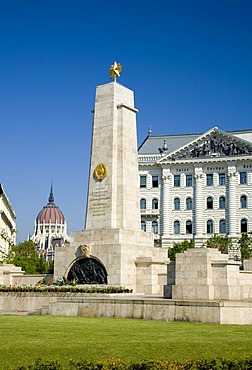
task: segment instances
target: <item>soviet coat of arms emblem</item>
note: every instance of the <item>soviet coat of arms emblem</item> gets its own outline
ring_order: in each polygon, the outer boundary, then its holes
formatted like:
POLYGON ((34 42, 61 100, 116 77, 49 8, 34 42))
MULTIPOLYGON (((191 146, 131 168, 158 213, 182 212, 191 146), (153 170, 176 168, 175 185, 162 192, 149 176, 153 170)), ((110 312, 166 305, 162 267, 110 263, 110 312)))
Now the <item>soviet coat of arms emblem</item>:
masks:
POLYGON ((96 179, 96 180, 101 181, 105 179, 108 173, 108 168, 105 164, 101 163, 98 165, 97 165, 94 171, 94 175, 96 179))

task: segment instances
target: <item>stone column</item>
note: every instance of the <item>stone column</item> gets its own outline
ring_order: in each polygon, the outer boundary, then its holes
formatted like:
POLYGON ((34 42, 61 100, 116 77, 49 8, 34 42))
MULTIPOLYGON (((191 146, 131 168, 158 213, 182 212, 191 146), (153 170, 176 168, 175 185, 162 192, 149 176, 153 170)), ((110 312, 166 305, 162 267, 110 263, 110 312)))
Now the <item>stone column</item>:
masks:
POLYGON ((236 171, 236 167, 234 166, 229 166, 228 169, 228 180, 229 178, 228 185, 228 200, 227 204, 228 216, 228 233, 230 237, 235 237, 236 235, 236 224, 237 220, 236 217, 236 178, 237 176, 236 171))
POLYGON ((202 196, 202 189, 203 173, 202 168, 196 168, 194 178, 195 178, 194 191, 194 230, 196 242, 196 246, 201 246, 202 233, 203 231, 202 225, 203 207, 204 206, 202 196), (199 241, 197 244, 197 239, 199 239, 199 241))
POLYGON ((169 187, 171 175, 163 175, 162 178, 163 182, 162 183, 162 227, 162 237, 164 238, 168 238, 169 236, 169 212, 170 214, 169 205, 169 187))

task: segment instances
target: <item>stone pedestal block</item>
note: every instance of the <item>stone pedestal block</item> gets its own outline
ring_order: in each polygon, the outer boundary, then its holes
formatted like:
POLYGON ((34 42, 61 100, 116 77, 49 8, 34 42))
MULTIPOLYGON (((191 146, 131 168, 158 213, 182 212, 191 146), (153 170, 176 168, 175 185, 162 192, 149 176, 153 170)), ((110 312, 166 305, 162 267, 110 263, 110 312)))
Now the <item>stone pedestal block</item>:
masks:
POLYGON ((10 286, 8 285, 13 285, 13 282, 14 278, 23 276, 24 272, 21 267, 18 267, 12 264, 4 264, 0 265, 0 285, 5 285, 10 286))
POLYGON ((153 242, 152 235, 139 231, 132 231, 120 229, 103 229, 99 230, 85 230, 82 232, 76 232, 72 233, 70 247, 56 248, 55 270, 57 273, 56 278, 67 275, 72 265, 80 258, 82 258, 82 252, 79 246, 84 245, 89 246, 89 256, 97 258, 105 267, 108 275, 108 284, 111 285, 123 286, 130 289, 137 293, 156 294, 162 294, 163 287, 159 283, 159 274, 166 274, 167 250, 153 247, 153 242))
POLYGON ((228 255, 220 253, 217 249, 205 248, 188 250, 184 253, 177 254, 176 258, 175 273, 175 284, 172 288, 172 299, 209 300, 240 300, 252 298, 252 273, 244 272, 239 271, 240 262, 233 261, 228 259, 228 255))

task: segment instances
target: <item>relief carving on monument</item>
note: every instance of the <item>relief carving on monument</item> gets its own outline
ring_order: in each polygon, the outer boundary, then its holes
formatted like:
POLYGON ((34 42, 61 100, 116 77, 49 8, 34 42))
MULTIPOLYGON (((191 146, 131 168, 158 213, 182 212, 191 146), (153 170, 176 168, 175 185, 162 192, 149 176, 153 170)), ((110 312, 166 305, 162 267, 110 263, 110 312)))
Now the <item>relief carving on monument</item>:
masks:
POLYGON ((83 257, 88 258, 90 258, 90 247, 87 245, 80 245, 79 247, 81 251, 83 257))
POLYGON ((172 160, 177 160, 187 158, 197 158, 210 157, 231 156, 244 155, 248 155, 252 154, 252 150, 248 146, 238 143, 234 140, 228 141, 220 138, 215 135, 212 137, 207 139, 201 144, 196 143, 192 149, 191 148, 186 150, 181 154, 176 155, 172 156, 172 160))
POLYGON ((93 257, 85 258, 87 257, 82 257, 75 261, 75 262, 70 269, 66 279, 70 282, 74 282, 77 284, 107 284, 107 272, 105 268, 101 262, 97 259, 93 257))
POLYGON ((101 163, 97 165, 94 171, 94 176, 97 181, 101 181, 105 179, 108 173, 108 166, 102 163, 101 163))

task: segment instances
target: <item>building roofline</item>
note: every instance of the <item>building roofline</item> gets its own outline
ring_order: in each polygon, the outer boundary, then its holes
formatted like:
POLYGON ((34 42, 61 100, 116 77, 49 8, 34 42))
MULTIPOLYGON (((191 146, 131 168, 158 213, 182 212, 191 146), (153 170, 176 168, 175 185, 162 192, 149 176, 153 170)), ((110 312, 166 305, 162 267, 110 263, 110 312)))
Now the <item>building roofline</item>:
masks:
POLYGON ((8 209, 13 219, 16 220, 16 215, 7 196, 1 183, 0 184, 0 196, 2 196, 6 206, 7 206, 8 209))
MULTIPOLYGON (((140 149, 142 145, 146 142, 147 139, 152 138, 161 138, 167 136, 171 137, 174 136, 187 136, 198 135, 202 135, 209 130, 202 132, 183 133, 171 134, 167 134, 147 135, 138 149, 140 149)), ((224 130, 217 128, 221 131, 228 133, 243 133, 247 132, 252 133, 252 129, 231 130, 224 130)))

